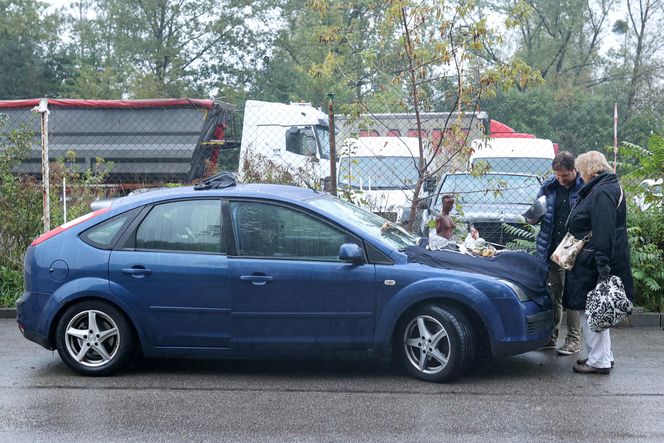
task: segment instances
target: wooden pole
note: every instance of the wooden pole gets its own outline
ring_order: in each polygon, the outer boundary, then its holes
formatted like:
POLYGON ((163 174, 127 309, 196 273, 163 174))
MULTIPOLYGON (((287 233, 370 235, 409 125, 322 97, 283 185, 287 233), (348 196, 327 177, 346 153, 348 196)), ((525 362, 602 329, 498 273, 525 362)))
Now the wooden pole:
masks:
POLYGON ((43 206, 43 212, 42 219, 44 232, 50 231, 50 185, 49 178, 50 174, 48 148, 48 117, 49 113, 48 106, 48 99, 41 99, 40 104, 31 110, 40 114, 41 145, 42 151, 42 184, 43 206))
POLYGON ((330 193, 335 196, 337 195, 337 182, 336 157, 335 135, 334 118, 334 107, 333 109, 334 94, 328 93, 327 95, 329 100, 328 107, 329 114, 330 160, 330 193))

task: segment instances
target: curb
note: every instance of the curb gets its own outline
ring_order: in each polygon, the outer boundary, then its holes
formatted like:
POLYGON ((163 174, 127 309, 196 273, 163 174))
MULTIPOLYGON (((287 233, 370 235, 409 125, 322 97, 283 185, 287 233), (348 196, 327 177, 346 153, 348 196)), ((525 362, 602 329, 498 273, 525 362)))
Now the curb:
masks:
MULTIPOLYGON (((664 327, 664 313, 636 312, 616 326, 618 327, 636 327, 657 328, 664 327)), ((16 318, 16 308, 0 308, 0 318, 16 318)))
POLYGON ((0 308, 0 318, 16 318, 16 309, 12 308, 0 308))

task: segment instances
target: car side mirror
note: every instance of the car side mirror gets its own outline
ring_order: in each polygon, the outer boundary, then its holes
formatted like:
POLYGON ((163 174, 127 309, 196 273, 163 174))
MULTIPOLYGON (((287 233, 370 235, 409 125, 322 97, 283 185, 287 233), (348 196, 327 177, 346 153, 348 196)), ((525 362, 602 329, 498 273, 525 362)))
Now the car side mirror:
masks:
POLYGON ((366 263, 364 252, 361 247, 354 243, 345 243, 340 246, 339 255, 339 259, 346 262, 351 262, 356 265, 358 265, 366 263))

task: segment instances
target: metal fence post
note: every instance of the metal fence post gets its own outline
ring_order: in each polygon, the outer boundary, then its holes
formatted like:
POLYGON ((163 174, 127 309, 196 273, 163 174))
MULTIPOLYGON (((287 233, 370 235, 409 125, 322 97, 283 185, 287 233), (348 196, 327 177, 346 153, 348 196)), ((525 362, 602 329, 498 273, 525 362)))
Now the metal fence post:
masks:
POLYGON ((40 104, 31 110, 40 114, 41 145, 42 149, 42 166, 41 170, 42 174, 43 212, 42 219, 45 233, 50 230, 50 187, 49 176, 50 174, 48 148, 48 117, 49 113, 48 106, 48 99, 40 99, 40 104))
POLYGON ((328 93, 327 96, 329 100, 329 104, 328 108, 329 112, 330 154, 330 194, 337 196, 337 184, 336 157, 335 136, 334 119, 334 113, 333 102, 335 95, 332 93, 328 93))

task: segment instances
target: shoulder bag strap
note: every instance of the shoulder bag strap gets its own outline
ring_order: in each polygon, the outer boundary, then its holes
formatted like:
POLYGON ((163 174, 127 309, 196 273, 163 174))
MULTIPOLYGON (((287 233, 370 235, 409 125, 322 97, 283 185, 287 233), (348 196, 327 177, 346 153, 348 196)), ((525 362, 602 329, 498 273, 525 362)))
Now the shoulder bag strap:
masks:
POLYGON ((620 196, 617 207, 615 208, 618 208, 622 202, 623 196, 624 195, 622 187, 619 184, 620 190, 620 196))

